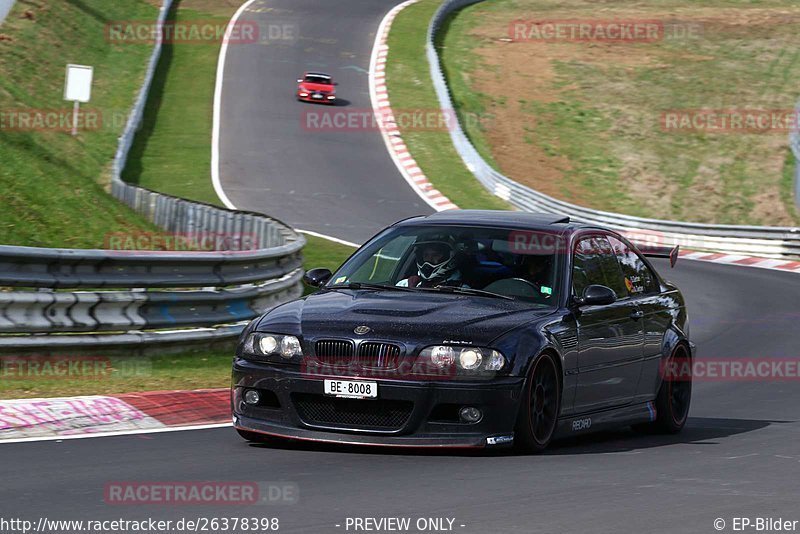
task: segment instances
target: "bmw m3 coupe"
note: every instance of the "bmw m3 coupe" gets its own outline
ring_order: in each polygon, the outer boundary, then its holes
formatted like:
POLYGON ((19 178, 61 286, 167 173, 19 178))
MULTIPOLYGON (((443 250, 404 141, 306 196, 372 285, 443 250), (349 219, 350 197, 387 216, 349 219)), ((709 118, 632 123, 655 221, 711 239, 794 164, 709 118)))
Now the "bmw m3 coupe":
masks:
POLYGON ((676 372, 694 357, 684 300, 678 288, 660 276, 646 255, 677 259, 677 250, 639 250, 616 231, 572 222, 566 217, 515 212, 456 210, 403 220, 385 229, 355 252, 334 274, 326 269, 309 270, 303 280, 317 290, 309 296, 278 306, 251 323, 242 334, 234 359, 231 397, 234 427, 247 441, 279 438, 373 445, 447 447, 488 447, 514 444, 527 451, 542 451, 556 438, 627 425, 662 432, 679 432, 686 422, 691 396, 691 372, 676 372))

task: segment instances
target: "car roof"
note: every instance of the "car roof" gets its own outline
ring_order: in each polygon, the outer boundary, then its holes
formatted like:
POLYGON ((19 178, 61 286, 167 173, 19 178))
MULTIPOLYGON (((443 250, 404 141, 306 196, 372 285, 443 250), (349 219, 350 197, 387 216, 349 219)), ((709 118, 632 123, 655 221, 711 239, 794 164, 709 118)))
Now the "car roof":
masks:
POLYGON ((482 226, 489 227, 536 229, 544 229, 564 231, 575 230, 579 228, 589 228, 590 226, 572 222, 568 216, 544 213, 536 213, 517 211, 491 210, 446 210, 426 216, 419 216, 406 219, 397 223, 399 225, 417 225, 422 223, 450 225, 482 226))

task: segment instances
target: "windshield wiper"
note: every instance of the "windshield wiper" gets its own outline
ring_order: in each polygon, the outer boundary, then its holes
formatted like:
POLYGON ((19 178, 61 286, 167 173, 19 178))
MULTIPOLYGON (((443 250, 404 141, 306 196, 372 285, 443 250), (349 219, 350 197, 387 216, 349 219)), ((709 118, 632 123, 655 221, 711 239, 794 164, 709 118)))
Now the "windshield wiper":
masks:
POLYGON ((405 291, 414 291, 414 289, 406 287, 371 283, 369 282, 351 282, 344 284, 337 284, 323 287, 326 289, 363 289, 405 291))
POLYGON ((471 288, 455 286, 449 286, 442 285, 429 288, 418 287, 413 290, 440 292, 445 293, 474 295, 510 300, 515 300, 514 298, 509 296, 482 290, 471 288))

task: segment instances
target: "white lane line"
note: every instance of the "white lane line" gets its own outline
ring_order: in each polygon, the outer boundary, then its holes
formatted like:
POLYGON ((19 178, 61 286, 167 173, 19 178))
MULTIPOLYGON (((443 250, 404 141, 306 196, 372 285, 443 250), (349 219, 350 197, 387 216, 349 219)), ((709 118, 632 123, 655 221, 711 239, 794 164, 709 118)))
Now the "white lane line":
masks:
POLYGON ((184 431, 210 429, 232 427, 232 423, 217 423, 209 424, 169 427, 154 429, 147 429, 129 430, 75 435, 59 436, 32 437, 28 438, 0 439, 0 446, 5 444, 29 442, 44 441, 56 441, 119 436, 184 431))
POLYGON ((228 46, 228 38, 229 32, 235 31, 235 26, 237 21, 241 15, 255 0, 247 0, 234 14, 229 23, 220 50, 217 66, 213 107, 213 120, 212 135, 211 158, 211 178, 214 189, 219 198, 227 208, 233 210, 237 209, 225 193, 220 180, 220 154, 219 150, 220 130, 221 103, 224 75, 225 64, 228 46))
POLYGON ((348 241, 344 240, 328 235, 306 230, 297 230, 298 232, 312 236, 328 240, 344 245, 356 248, 360 247, 361 245, 348 241))

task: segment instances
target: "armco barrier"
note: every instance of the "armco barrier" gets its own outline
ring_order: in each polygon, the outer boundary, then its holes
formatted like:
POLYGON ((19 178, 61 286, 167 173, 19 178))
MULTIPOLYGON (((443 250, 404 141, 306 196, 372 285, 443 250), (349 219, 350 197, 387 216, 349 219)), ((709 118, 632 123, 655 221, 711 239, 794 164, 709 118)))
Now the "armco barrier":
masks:
MULTIPOLYGON (((800 228, 726 225, 712 225, 642 218, 589 209, 555 199, 516 182, 496 171, 483 159, 472 144, 459 124, 449 129, 452 142, 467 167, 488 190, 523 211, 554 213, 570 216, 573 220, 610 227, 625 232, 635 240, 636 233, 644 233, 659 240, 664 246, 677 245, 690 249, 780 258, 800 256, 800 228)), ((457 10, 483 0, 445 0, 434 15, 428 27, 426 51, 433 83, 441 108, 446 111, 455 109, 435 46, 435 34, 449 15, 457 10)), ((795 133, 791 141, 796 155, 800 159, 800 140, 795 133)))
MULTIPOLYGON (((795 204, 798 209, 800 209, 800 121, 798 121, 797 129, 792 132, 790 136, 790 144, 795 160, 794 187, 794 194, 795 204)), ((795 109, 795 118, 800 117, 800 103, 798 103, 795 109)))
MULTIPOLYGON (((120 347, 192 342, 208 342, 237 336, 248 321, 280 303, 301 296, 303 236, 284 224, 262 214, 228 210, 151 191, 122 182, 121 173, 142 118, 150 86, 161 51, 161 38, 158 34, 142 86, 122 134, 112 168, 111 191, 114 196, 170 235, 240 237, 219 242, 217 251, 166 252, 118 250, 51 249, 0 245, 0 287, 12 287, 14 291, 0 291, 0 349, 29 350, 52 350, 99 347, 120 347)), ((163 25, 173 0, 165 0, 157 20, 163 25)))
MULTIPOLYGON (((0 286, 29 289, 0 292, 0 347, 38 348, 202 340, 236 336, 247 322, 277 304, 302 295, 302 249, 305 239, 276 221, 267 218, 269 231, 263 236, 264 241, 276 241, 270 247, 253 250, 173 253, 102 250, 49 249, 0 245, 0 286)), ((233 221, 258 219, 252 214, 233 212, 233 221)))
POLYGON ((0 0, 0 24, 2 24, 6 17, 10 12, 14 5, 16 0, 0 0))

